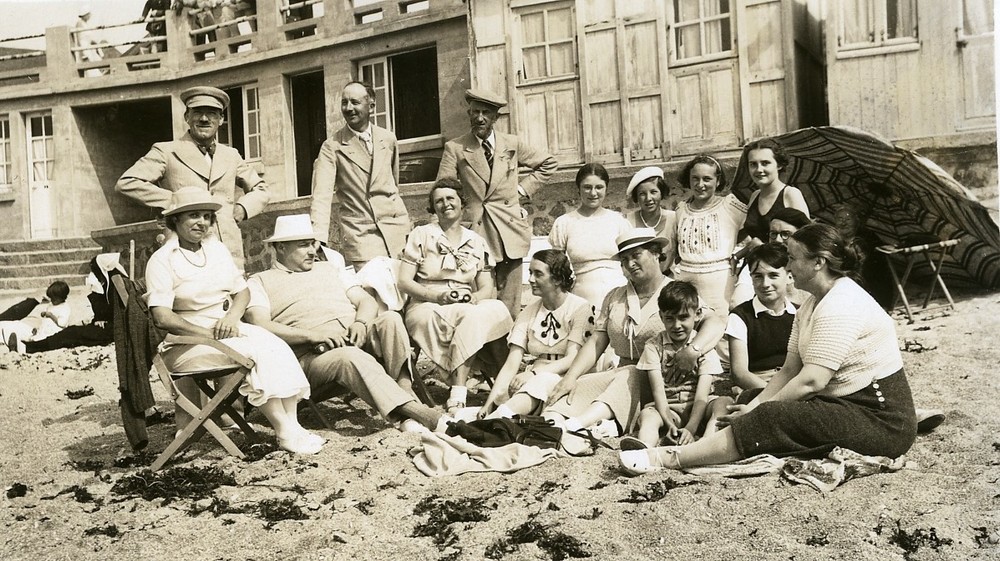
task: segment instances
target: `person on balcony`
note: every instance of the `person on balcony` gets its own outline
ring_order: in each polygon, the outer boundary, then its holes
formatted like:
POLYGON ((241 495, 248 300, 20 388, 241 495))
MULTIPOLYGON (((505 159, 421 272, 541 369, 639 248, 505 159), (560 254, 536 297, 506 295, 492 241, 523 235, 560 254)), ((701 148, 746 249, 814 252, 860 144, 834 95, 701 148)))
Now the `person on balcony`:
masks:
POLYGON ((243 271, 244 251, 239 223, 262 212, 270 198, 267 184, 245 161, 236 149, 216 143, 216 136, 229 102, 229 96, 223 91, 213 87, 199 86, 185 90, 179 95, 186 107, 184 118, 190 128, 179 140, 156 143, 146 155, 124 172, 116 184, 116 191, 149 207, 164 209, 168 207, 174 191, 187 186, 204 186, 223 208, 217 213, 217 235, 230 251, 239 269, 243 271), (237 196, 237 187, 243 192, 237 196))
POLYGON ((314 165, 312 188, 313 198, 310 214, 314 228, 323 242, 328 239, 334 194, 337 201, 341 235, 340 253, 359 271, 367 263, 377 257, 398 258, 405 245, 406 237, 411 229, 410 218, 398 190, 399 154, 396 138, 393 133, 372 123, 369 118, 375 107, 375 94, 371 86, 352 80, 343 88, 341 99, 341 112, 346 124, 323 144, 314 165))

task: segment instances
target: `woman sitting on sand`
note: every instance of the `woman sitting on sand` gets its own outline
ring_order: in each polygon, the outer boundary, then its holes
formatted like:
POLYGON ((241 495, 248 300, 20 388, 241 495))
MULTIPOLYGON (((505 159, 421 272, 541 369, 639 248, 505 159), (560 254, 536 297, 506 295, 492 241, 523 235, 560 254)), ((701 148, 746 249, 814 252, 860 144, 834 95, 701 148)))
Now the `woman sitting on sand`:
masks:
POLYGON ((532 294, 540 298, 525 307, 516 320, 508 338, 509 354, 495 381, 491 392, 478 414, 479 418, 511 417, 515 415, 532 413, 547 400, 550 391, 559 381, 594 328, 594 309, 585 299, 570 292, 574 285, 575 277, 567 255, 560 250, 548 249, 534 253, 529 266, 529 283, 532 294), (533 361, 523 372, 517 373, 526 353, 534 357, 533 361), (508 399, 497 406, 499 401, 509 395, 508 399))
MULTIPOLYGON (((628 431, 638 416, 640 404, 652 401, 647 375, 635 368, 647 340, 663 332, 664 326, 658 312, 657 297, 662 289, 673 280, 664 275, 660 267, 663 246, 667 241, 650 228, 636 228, 617 239, 618 258, 628 281, 626 285, 611 290, 605 299, 592 336, 584 344, 566 373, 551 392, 544 415, 572 431, 593 426, 605 420, 614 420, 620 432, 628 431), (609 346, 620 357, 619 368, 602 372, 593 373, 597 360, 609 346)), ((699 357, 715 346, 724 332, 725 322, 718 314, 708 313, 698 326, 698 333, 683 350, 676 353, 674 360, 678 369, 687 372, 694 371, 699 357)))
MULTIPOLYGON (((324 441, 320 436, 309 432, 298 423, 296 409, 298 400, 310 397, 310 387, 297 359, 288 345, 264 328, 240 322, 249 301, 249 291, 227 248, 211 234, 216 222, 216 212, 221 206, 204 187, 185 187, 173 193, 171 204, 163 213, 167 227, 176 233, 150 257, 145 274, 147 289, 146 298, 154 324, 168 334, 159 348, 162 358, 170 371, 189 371, 230 364, 229 358, 207 346, 172 343, 175 336, 197 336, 215 339, 254 360, 255 365, 238 390, 253 405, 259 408, 274 429, 280 448, 297 453, 314 454, 319 452, 324 441)), ((177 381, 178 388, 192 401, 198 402, 201 393, 192 380, 177 381)), ((184 428, 191 416, 179 407, 174 414, 178 427, 184 428)))
POLYGON ((831 226, 813 223, 797 231, 788 242, 788 268, 797 286, 811 294, 796 314, 784 365, 749 404, 730 406, 731 413, 719 419, 723 430, 687 446, 621 452, 619 461, 624 472, 635 475, 665 468, 675 469, 730 462, 760 454, 821 457, 839 446, 862 454, 897 457, 905 453, 914 442, 917 426, 912 398, 897 343, 894 322, 856 281, 861 265, 854 247, 831 226))

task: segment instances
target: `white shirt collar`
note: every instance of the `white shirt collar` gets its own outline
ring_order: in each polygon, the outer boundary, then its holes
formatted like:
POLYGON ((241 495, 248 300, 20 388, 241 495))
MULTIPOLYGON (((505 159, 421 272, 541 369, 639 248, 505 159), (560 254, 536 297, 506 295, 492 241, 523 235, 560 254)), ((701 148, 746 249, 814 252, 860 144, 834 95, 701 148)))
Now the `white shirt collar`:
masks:
POLYGON ((360 132, 353 129, 349 127, 352 133, 356 136, 363 140, 370 140, 372 137, 372 126, 369 122, 364 131, 360 132))
MULTIPOLYGON (((755 317, 760 315, 761 313, 765 313, 776 316, 782 314, 775 314, 755 296, 752 301, 752 305, 755 317)), ((786 306, 783 312, 792 315, 796 315, 796 309, 792 302, 786 297, 785 302, 786 306)))
POLYGON ((485 141, 489 141, 491 147, 494 152, 496 151, 496 137, 495 130, 491 130, 490 135, 485 139, 480 139, 477 137, 481 145, 485 141))

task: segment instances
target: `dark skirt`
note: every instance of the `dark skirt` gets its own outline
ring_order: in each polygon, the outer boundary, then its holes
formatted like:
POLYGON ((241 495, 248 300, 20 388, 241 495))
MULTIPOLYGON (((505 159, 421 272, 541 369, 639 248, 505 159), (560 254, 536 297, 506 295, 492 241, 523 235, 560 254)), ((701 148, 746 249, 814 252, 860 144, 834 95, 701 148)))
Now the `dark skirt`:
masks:
POLYGON ((746 415, 736 418, 731 425, 739 451, 744 458, 760 454, 769 454, 780 457, 789 456, 822 457, 838 446, 866 455, 899 457, 909 450, 916 437, 916 421, 911 392, 904 371, 900 370, 852 394, 841 397, 817 396, 805 401, 777 402, 764 402, 746 415))

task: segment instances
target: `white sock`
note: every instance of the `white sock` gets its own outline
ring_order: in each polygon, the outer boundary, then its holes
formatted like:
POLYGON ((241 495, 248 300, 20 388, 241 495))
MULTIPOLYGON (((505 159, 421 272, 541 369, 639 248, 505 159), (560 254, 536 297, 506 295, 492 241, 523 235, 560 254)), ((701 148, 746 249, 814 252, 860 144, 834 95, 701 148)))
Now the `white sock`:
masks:
POLYGON ((516 413, 505 404, 502 404, 495 409, 492 413, 487 416, 487 418, 509 418, 513 417, 516 413))
POLYGON ((467 386, 461 385, 463 386, 452 386, 450 390, 449 401, 453 401, 463 403, 465 403, 467 398, 468 390, 467 386))

